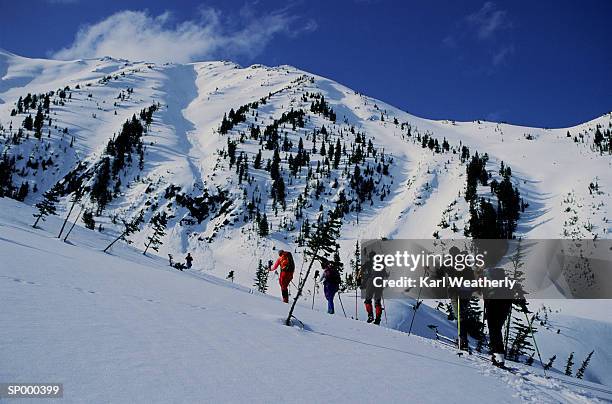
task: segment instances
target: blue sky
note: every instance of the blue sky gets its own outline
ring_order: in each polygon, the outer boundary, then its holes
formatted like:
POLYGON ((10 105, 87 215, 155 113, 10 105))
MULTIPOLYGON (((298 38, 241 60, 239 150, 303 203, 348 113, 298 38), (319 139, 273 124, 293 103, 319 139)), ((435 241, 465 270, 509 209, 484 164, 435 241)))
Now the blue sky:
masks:
POLYGON ((217 1, 113 1, 57 0, 16 1, 0 0, 0 47, 23 56, 69 58, 90 57, 108 54, 133 59, 192 61, 198 60, 231 59, 241 64, 261 63, 269 65, 288 64, 331 78, 364 93, 383 100, 419 116, 440 119, 472 120, 481 118, 535 126, 554 127, 573 125, 612 110, 612 25, 609 21, 612 11, 612 0, 564 1, 393 1, 389 0, 217 1))

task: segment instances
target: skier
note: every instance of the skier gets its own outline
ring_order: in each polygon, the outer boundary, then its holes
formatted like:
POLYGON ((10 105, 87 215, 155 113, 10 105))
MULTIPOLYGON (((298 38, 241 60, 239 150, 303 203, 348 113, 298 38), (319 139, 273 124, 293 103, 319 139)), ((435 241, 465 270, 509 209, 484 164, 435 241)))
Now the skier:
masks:
MULTIPOLYGON (((494 291, 488 290, 483 290, 484 304, 484 315, 486 319, 489 332, 489 345, 491 357, 493 365, 500 367, 505 367, 505 349, 502 330, 505 322, 510 314, 512 303, 512 299, 506 299, 494 298, 494 291)), ((506 276, 503 268, 489 268, 484 271, 485 276, 490 279, 502 279, 506 276)))
MULTIPOLYGON (((483 288, 482 292, 484 303, 484 318, 486 319, 489 332, 489 345, 492 363, 493 365, 504 368, 505 364, 505 348, 502 331, 504 323, 508 318, 511 311, 513 292, 499 288, 483 288)), ((482 276, 492 280, 503 280, 506 276, 505 271, 502 267, 498 266, 500 261, 505 255, 508 249, 507 243, 499 240, 479 240, 477 250, 487 252, 486 263, 486 269, 482 272, 482 276)), ((520 305, 524 307, 524 303, 520 305)))
MULTIPOLYGON (((452 306, 453 314, 457 321, 458 331, 458 346, 460 350, 469 350, 468 334, 468 330, 470 326, 468 318, 470 299, 473 291, 469 287, 461 286, 448 286, 447 291, 452 306)), ((458 278, 473 280, 474 276, 471 268, 466 268, 459 270, 452 266, 443 266, 441 269, 446 277, 453 279, 458 278)), ((454 258, 462 254, 467 254, 466 250, 462 253, 457 246, 452 246, 449 250, 449 254, 454 258)))
POLYGON ((328 303, 328 314, 334 314, 334 295, 338 292, 341 281, 340 275, 339 271, 335 267, 332 262, 324 259, 321 263, 321 265, 323 272, 320 279, 324 285, 324 292, 326 299, 328 303))
POLYGON ((276 270, 276 268, 280 266, 281 270, 281 273, 279 277, 279 282, 284 303, 289 303, 289 294, 288 287, 293 277, 295 266, 293 258, 291 253, 283 250, 279 250, 279 257, 269 271, 271 272, 276 270))
POLYGON ((192 267, 192 263, 193 259, 190 253, 188 253, 185 259, 186 263, 186 267, 189 269, 192 267))
POLYGON ((362 290, 362 292, 365 288, 365 296, 364 303, 366 311, 368 315, 367 323, 380 324, 383 308, 381 303, 383 291, 383 286, 376 286, 374 280, 377 277, 381 277, 385 278, 389 276, 386 271, 373 271, 373 258, 375 254, 372 250, 368 256, 367 261, 360 269, 357 278, 357 282, 362 290), (372 304, 372 299, 374 299, 374 306, 376 313, 376 317, 374 317, 374 312, 372 304))

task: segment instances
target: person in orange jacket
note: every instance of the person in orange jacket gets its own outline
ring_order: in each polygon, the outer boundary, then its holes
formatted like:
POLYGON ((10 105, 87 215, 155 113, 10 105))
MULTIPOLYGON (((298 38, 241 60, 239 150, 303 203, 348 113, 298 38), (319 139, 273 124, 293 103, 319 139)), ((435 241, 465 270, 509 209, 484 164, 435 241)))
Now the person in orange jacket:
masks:
POLYGON ((292 255, 289 251, 279 250, 279 257, 274 264, 270 269, 270 272, 275 271, 280 265, 281 271, 279 278, 279 282, 284 303, 288 303, 289 298, 289 294, 288 287, 293 277, 295 266, 292 255))

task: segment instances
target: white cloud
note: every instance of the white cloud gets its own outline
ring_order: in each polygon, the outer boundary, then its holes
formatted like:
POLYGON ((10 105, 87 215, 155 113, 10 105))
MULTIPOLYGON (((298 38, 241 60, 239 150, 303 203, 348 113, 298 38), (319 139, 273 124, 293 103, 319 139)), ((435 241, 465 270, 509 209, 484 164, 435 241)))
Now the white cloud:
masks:
POLYGON ((487 0, 479 10, 467 16, 467 21, 476 28, 478 39, 485 39, 490 38, 496 31, 510 26, 510 24, 507 20, 507 12, 498 8, 495 3, 488 1, 487 0))
POLYGON ((70 46, 51 53, 52 57, 59 59, 72 59, 108 56, 133 60, 141 60, 157 62, 186 62, 198 60, 244 56, 252 58, 262 51, 275 36, 280 34, 295 35, 316 29, 315 21, 300 22, 297 17, 289 15, 286 9, 259 16, 245 6, 235 18, 226 18, 218 10, 210 8, 202 8, 195 19, 178 23, 174 22, 172 14, 168 12, 155 16, 145 11, 120 11, 94 24, 82 27, 76 35, 74 41, 70 46))
POLYGON ((513 44, 509 44, 511 45, 504 46, 494 53, 493 57, 492 58, 492 62, 494 66, 497 66, 503 63, 507 58, 508 57, 513 54, 515 50, 513 44))

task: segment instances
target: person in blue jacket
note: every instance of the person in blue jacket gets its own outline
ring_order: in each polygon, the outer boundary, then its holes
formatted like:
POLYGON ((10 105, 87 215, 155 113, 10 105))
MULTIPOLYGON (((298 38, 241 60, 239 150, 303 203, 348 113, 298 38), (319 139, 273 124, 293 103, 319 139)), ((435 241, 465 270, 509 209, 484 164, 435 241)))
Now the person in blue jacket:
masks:
POLYGON ((334 314, 334 299, 335 295, 338 291, 340 286, 341 280, 340 274, 337 268, 333 264, 333 263, 327 260, 323 260, 321 265, 323 272, 320 279, 324 285, 324 292, 326 299, 328 303, 328 314, 334 314))

